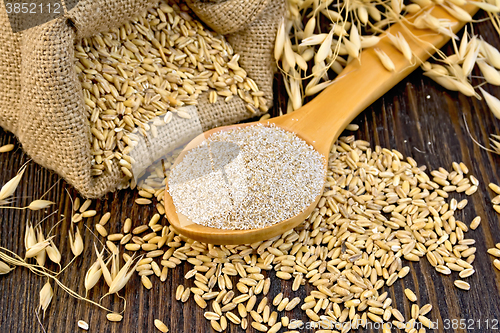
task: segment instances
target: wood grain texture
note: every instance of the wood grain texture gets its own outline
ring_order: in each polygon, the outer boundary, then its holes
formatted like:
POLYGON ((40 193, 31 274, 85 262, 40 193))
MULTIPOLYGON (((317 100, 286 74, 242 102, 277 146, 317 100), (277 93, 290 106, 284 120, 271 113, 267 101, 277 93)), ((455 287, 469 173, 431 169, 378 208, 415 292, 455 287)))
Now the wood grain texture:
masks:
MULTIPOLYGON (((435 332, 495 332, 500 329, 486 328, 486 321, 500 320, 500 272, 493 267, 491 258, 485 251, 500 240, 500 216, 494 212, 490 203, 492 193, 487 186, 489 182, 500 183, 500 157, 482 150, 472 142, 465 128, 466 121, 472 134, 480 142, 487 143, 490 132, 500 134, 500 121, 490 113, 484 102, 469 98, 457 93, 446 91, 417 70, 358 116, 354 122, 361 125, 356 137, 370 141, 374 145, 396 149, 432 170, 441 166, 450 169, 452 161, 463 161, 480 181, 478 192, 469 198, 469 206, 456 214, 456 218, 468 223, 478 214, 484 219, 478 229, 466 235, 476 240, 477 251, 474 266, 477 273, 467 279, 472 284, 469 293, 453 287, 454 275, 445 277, 435 272, 426 260, 410 264, 411 272, 405 279, 397 281, 393 287, 387 289, 397 308, 408 317, 410 308, 402 293, 405 287, 415 291, 420 305, 431 303, 434 308, 429 316, 434 321, 439 320, 439 329, 435 332), (444 329, 444 320, 465 319, 470 327, 463 329, 444 329)), ((91 332, 156 332, 153 321, 157 318, 165 322, 172 332, 203 332, 212 331, 201 310, 191 300, 183 305, 174 298, 175 287, 184 282, 183 276, 191 267, 187 264, 171 271, 165 284, 153 277, 153 289, 148 291, 141 287, 139 278, 135 276, 126 288, 127 310, 121 323, 109 323, 105 317, 106 313, 87 303, 74 299, 56 287, 54 298, 42 322, 48 333, 79 332, 76 322, 81 319, 89 323, 91 332)), ((38 306, 38 292, 47 279, 35 275, 21 267, 11 273, 0 277, 1 300, 0 305, 0 332, 43 332, 36 319, 35 311, 38 306)), ((57 202, 57 207, 47 209, 49 213, 58 209, 61 214, 70 215, 71 205, 66 189, 74 199, 77 193, 55 174, 31 162, 16 193, 15 205, 21 206, 42 195, 53 186, 44 198, 57 202)), ((117 232, 126 218, 131 217, 135 225, 148 220, 155 212, 154 208, 134 205, 135 191, 113 192, 92 206, 100 212, 110 211, 112 215, 111 226, 117 232)), ((39 222, 47 214, 43 212, 0 210, 0 245, 23 254, 23 235, 27 221, 39 222)), ((61 281, 79 293, 84 295, 83 280, 85 272, 95 257, 92 252, 90 231, 84 230, 86 245, 83 255, 61 275, 61 281)), ((18 169, 28 158, 17 145, 14 152, 0 154, 0 185, 12 178, 18 169)), ((311 289, 308 285, 297 292, 291 292, 291 283, 278 280, 272 274, 271 298, 282 290, 287 297, 305 297, 311 289)), ((500 40, 488 22, 476 24, 476 31, 492 44, 500 47, 500 40)), ((57 243, 63 254, 70 251, 66 236, 69 224, 65 219, 55 229, 58 234, 57 243)), ((286 102, 280 89, 282 85, 278 76, 276 82, 278 95, 275 110, 286 109, 286 102)), ((118 310, 122 308, 124 302, 114 297, 102 299, 102 305, 118 310)), ((13 136, 0 130, 0 145, 17 142, 13 136)), ((95 302, 106 292, 101 283, 89 295, 95 302)), ((291 318, 307 320, 304 314, 299 308, 287 314, 291 318)), ((53 216, 42 223, 45 231, 58 222, 58 218, 53 216)), ((500 88, 488 86, 490 92, 500 97, 500 88)), ((230 325, 227 332, 241 332, 241 328, 230 325)), ((85 221, 92 230, 97 218, 85 221)), ((55 265, 49 264, 49 268, 56 269, 55 265)), ((476 69, 474 75, 480 74, 476 69)))

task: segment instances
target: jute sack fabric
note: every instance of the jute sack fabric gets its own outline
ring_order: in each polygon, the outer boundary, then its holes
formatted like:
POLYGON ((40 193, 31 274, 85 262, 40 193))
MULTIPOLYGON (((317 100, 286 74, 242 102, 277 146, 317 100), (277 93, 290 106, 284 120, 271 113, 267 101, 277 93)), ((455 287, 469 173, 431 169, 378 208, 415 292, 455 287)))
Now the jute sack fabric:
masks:
MULTIPOLYGON (((78 4, 64 16, 37 27, 17 33, 12 32, 4 4, 0 4, 0 125, 17 136, 27 154, 36 162, 57 172, 86 197, 97 198, 115 189, 127 181, 117 165, 113 164, 112 169, 97 177, 91 177, 90 129, 85 114, 82 89, 74 68, 74 41, 121 25, 142 11, 156 4, 158 0, 80 0, 78 4)), ((241 55, 240 64, 257 83, 271 104, 272 98, 272 80, 274 69, 272 53, 277 26, 284 12, 284 0, 232 0, 224 1, 188 0, 188 4, 198 16, 216 31, 227 33, 227 38, 236 52, 241 55), (215 13, 233 19, 214 21, 215 13)), ((204 130, 217 126, 233 123, 257 115, 247 111, 242 100, 236 97, 228 103, 221 101, 209 105, 207 94, 201 96, 196 110, 197 114, 195 128, 204 130)), ((148 140, 146 150, 151 160, 155 148, 169 149, 174 148, 170 138, 176 137, 175 133, 168 133, 153 140, 148 140)), ((192 123, 186 122, 176 127, 180 136, 187 135, 192 131, 192 123)))

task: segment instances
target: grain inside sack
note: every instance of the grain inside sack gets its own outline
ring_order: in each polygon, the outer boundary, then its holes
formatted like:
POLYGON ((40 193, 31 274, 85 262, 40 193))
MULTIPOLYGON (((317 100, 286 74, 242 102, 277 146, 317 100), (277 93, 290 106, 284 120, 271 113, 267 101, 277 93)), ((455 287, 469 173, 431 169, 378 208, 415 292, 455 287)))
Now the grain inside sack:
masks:
POLYGON ((265 113, 272 100, 272 83, 274 67, 272 52, 278 22, 284 13, 284 1, 257 0, 253 1, 232 0, 220 2, 188 1, 184 4, 149 1, 88 1, 82 0, 64 16, 37 27, 13 35, 4 8, 0 9, 0 50, 7 60, 0 65, 1 72, 8 73, 0 78, 0 125, 15 134, 34 161, 60 174, 85 197, 99 197, 119 187, 128 186, 133 162, 137 162, 138 173, 191 136, 210 128, 236 122, 265 113), (127 157, 130 147, 136 141, 137 153, 127 157), (195 15, 217 32, 212 32, 196 19, 195 15), (172 122, 168 131, 158 123, 172 122), (214 22, 210 19, 221 16, 226 18, 214 22), (144 131, 149 136, 142 141, 144 131), (188 12, 190 6, 196 15, 188 12))
MULTIPOLYGON (((201 22, 192 18, 187 7, 162 3, 157 7, 149 10, 125 25, 80 41, 76 46, 76 71, 82 84, 91 133, 92 175, 99 176, 106 170, 111 171, 113 158, 118 161, 125 175, 132 179, 134 159, 127 156, 143 137, 153 141, 160 135, 158 128, 170 124, 174 117, 192 121, 193 134, 187 137, 184 141, 200 133, 199 118, 196 110, 184 108, 189 105, 197 105, 199 96, 206 91, 209 95, 209 103, 216 104, 218 97, 228 102, 236 96, 240 97, 251 114, 269 110, 263 93, 238 62, 240 57, 225 40, 223 36, 207 30, 201 22)), ((163 131, 176 131, 175 125, 166 127, 163 131)))

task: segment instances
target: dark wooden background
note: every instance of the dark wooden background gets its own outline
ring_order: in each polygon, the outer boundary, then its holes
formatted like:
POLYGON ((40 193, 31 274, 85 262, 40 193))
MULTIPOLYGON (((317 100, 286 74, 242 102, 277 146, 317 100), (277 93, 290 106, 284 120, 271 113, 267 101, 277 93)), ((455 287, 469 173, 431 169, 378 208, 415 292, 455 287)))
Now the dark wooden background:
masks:
MULTIPOLYGON (((430 302, 434 308, 428 316, 434 321, 439 320, 439 332, 496 332, 500 329, 500 272, 493 267, 491 258, 485 251, 500 240, 500 215, 495 213, 490 202, 493 195, 487 186, 489 182, 500 183, 500 157, 483 150, 473 143, 465 129, 465 120, 473 136, 486 145, 490 133, 500 134, 500 120, 494 118, 484 102, 453 92, 446 91, 417 70, 358 116, 354 122, 361 127, 355 134, 357 138, 368 140, 374 145, 396 149, 432 170, 441 166, 450 169, 453 161, 463 161, 480 181, 479 191, 469 199, 469 205, 462 211, 456 213, 457 219, 468 223, 477 215, 482 216, 482 225, 475 231, 471 231, 466 235, 476 240, 477 251, 474 266, 477 273, 466 280, 472 285, 469 292, 458 290, 452 283, 459 275, 443 276, 435 272, 426 260, 410 264, 411 272, 405 279, 397 281, 393 287, 387 289, 396 306, 408 319, 410 308, 402 293, 405 287, 415 290, 421 306, 430 302), (467 329, 444 329, 444 322, 455 319, 466 319, 467 329)), ((59 288, 55 288, 55 296, 42 322, 47 332, 78 332, 77 321, 81 319, 89 323, 91 332, 155 332, 153 321, 157 318, 163 320, 172 332, 206 332, 212 329, 192 299, 184 304, 176 301, 174 295, 177 284, 185 284, 183 276, 192 266, 187 264, 171 271, 165 284, 153 277, 153 288, 148 291, 141 286, 139 278, 135 275, 126 288, 127 309, 122 323, 111 323, 106 320, 105 312, 85 302, 75 300, 59 288)), ((39 300, 39 292, 46 279, 35 275, 22 267, 0 278, 0 332, 42 332, 35 315, 39 300)), ((57 208, 61 214, 71 215, 71 205, 66 190, 74 197, 78 194, 54 173, 31 162, 16 193, 15 205, 22 206, 39 197, 55 184, 45 199, 56 201, 58 206, 47 210, 52 213, 57 208)), ((151 207, 142 207, 132 203, 137 193, 127 190, 110 194, 92 206, 100 212, 111 211, 115 232, 120 229, 125 218, 131 217, 135 225, 148 220, 156 211, 151 207)), ((43 212, 22 211, 2 209, 0 213, 0 245, 18 253, 24 253, 23 239, 26 221, 38 222, 47 214, 43 212)), ((9 143, 16 143, 15 152, 0 154, 0 185, 14 176, 21 165, 29 159, 23 152, 13 135, 0 129, 0 146, 9 143)), ((62 282, 79 293, 84 294, 84 274, 93 260, 90 233, 85 229, 86 248, 82 256, 60 277, 62 282)), ((304 298, 310 287, 303 288, 297 293, 291 293, 291 282, 278 281, 271 272, 273 282, 270 297, 282 291, 291 298, 297 294, 304 298)), ((67 240, 68 221, 64 221, 57 228, 57 243, 66 264, 70 249, 67 240)), ((476 24, 474 30, 495 46, 500 47, 500 40, 490 22, 476 24)), ((101 304, 120 310, 124 303, 117 298, 107 297, 101 304)), ((279 97, 275 102, 286 110, 286 104, 281 89, 282 85, 277 75, 276 84, 279 97)), ((106 292, 100 283, 89 295, 95 302, 106 292)), ((297 307, 288 317, 306 320, 304 312, 297 307)), ((54 216, 43 223, 44 230, 48 230, 59 219, 54 216)), ((487 86, 488 92, 500 97, 500 87, 487 86)), ((229 325, 228 332, 240 332, 242 328, 229 325)), ((451 51, 450 43, 444 49, 451 51)), ((476 68, 473 75, 480 75, 476 68)), ((484 18, 483 13, 475 18, 484 18)), ((98 222, 96 218, 89 226, 98 222)), ((57 269, 52 263, 49 268, 57 269)))

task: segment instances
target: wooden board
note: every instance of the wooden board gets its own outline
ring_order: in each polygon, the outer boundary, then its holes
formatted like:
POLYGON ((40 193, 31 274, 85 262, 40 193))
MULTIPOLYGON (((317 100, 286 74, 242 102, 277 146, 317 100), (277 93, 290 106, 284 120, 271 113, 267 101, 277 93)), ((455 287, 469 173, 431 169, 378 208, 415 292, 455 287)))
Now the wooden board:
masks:
MULTIPOLYGON (((483 101, 469 98, 454 92, 447 92, 417 70, 371 106, 354 121, 361 129, 355 133, 357 138, 368 140, 374 145, 396 149, 432 170, 441 166, 450 169, 453 161, 463 161, 480 181, 478 192, 469 198, 469 206, 456 214, 457 219, 469 222, 478 214, 483 218, 481 226, 466 235, 475 239, 477 250, 474 266, 477 273, 468 279, 472 286, 468 293, 453 287, 454 278, 440 275, 433 270, 426 260, 410 264, 411 272, 406 278, 387 289, 397 308, 408 317, 410 309, 402 293, 405 287, 415 290, 420 304, 430 303, 435 307, 429 316, 440 324, 437 332, 495 332, 500 329, 500 273, 492 265, 493 259, 485 251, 500 240, 500 216, 494 212, 490 203, 492 192, 486 187, 489 182, 500 183, 500 157, 482 150, 471 141, 465 127, 466 121, 472 134, 480 142, 487 143, 490 132, 500 134, 500 120, 494 118, 483 101), (460 319, 465 323, 466 328, 460 328, 460 319), (452 325, 454 321, 458 326, 455 330, 452 325)), ((89 322, 91 332, 155 332, 153 321, 158 318, 164 321, 172 332, 211 332, 210 325, 192 299, 185 304, 175 301, 174 294, 177 284, 185 284, 183 276, 192 266, 188 264, 171 271, 165 284, 153 277, 153 289, 148 291, 141 287, 139 278, 135 276, 126 288, 127 310, 121 323, 109 323, 105 317, 105 312, 87 303, 74 299, 56 287, 54 298, 42 322, 48 333, 79 332, 76 324, 79 319, 89 322)), ((42 332, 35 315, 39 299, 39 290, 46 280, 21 267, 8 275, 0 277, 0 287, 2 298, 0 305, 0 332, 42 332)), ((45 199, 56 201, 60 213, 70 215, 71 205, 65 190, 75 197, 77 193, 55 174, 30 162, 22 182, 17 191, 15 203, 20 206, 38 197, 54 186, 45 199)), ((114 230, 119 230, 125 218, 131 217, 135 225, 148 220, 156 211, 151 207, 143 207, 133 204, 135 192, 121 191, 109 195, 95 205, 98 212, 111 211, 114 230)), ((0 246, 23 254, 23 240, 26 221, 38 222, 48 214, 40 212, 0 210, 0 246)), ((92 259, 91 234, 86 230, 84 236, 87 244, 84 254, 61 275, 61 281, 79 293, 84 294, 83 279, 92 259)), ((0 154, 0 185, 12 178, 18 169, 28 158, 17 145, 15 152, 0 154)), ((272 280, 271 297, 282 291, 289 297, 305 297, 311 288, 306 286, 296 293, 291 292, 291 282, 282 282, 271 273, 272 280)), ((476 31, 493 45, 500 46, 500 40, 490 23, 485 22, 476 25, 476 31)), ((278 95, 276 105, 286 110, 281 81, 276 77, 278 95)), ((115 297, 102 300, 103 305, 119 309, 124 303, 115 297)), ((0 130, 0 145, 17 142, 13 135, 0 130)), ((90 295, 96 302, 106 291, 100 283, 90 295)), ((291 318, 307 320, 303 312, 298 308, 287 315, 291 318)), ((69 224, 65 220, 57 228, 57 233, 66 237, 69 224)), ((58 243, 62 254, 71 251, 65 238, 58 243)), ((54 216, 43 223, 45 231, 58 221, 54 216)), ((500 87, 488 87, 489 91, 500 97, 500 87)), ((231 325, 227 332, 242 332, 241 328, 231 325)), ((97 220, 90 220, 87 225, 92 226, 97 220)), ((481 75, 476 68, 473 75, 481 75)), ((449 43, 444 49, 451 50, 449 43)))

